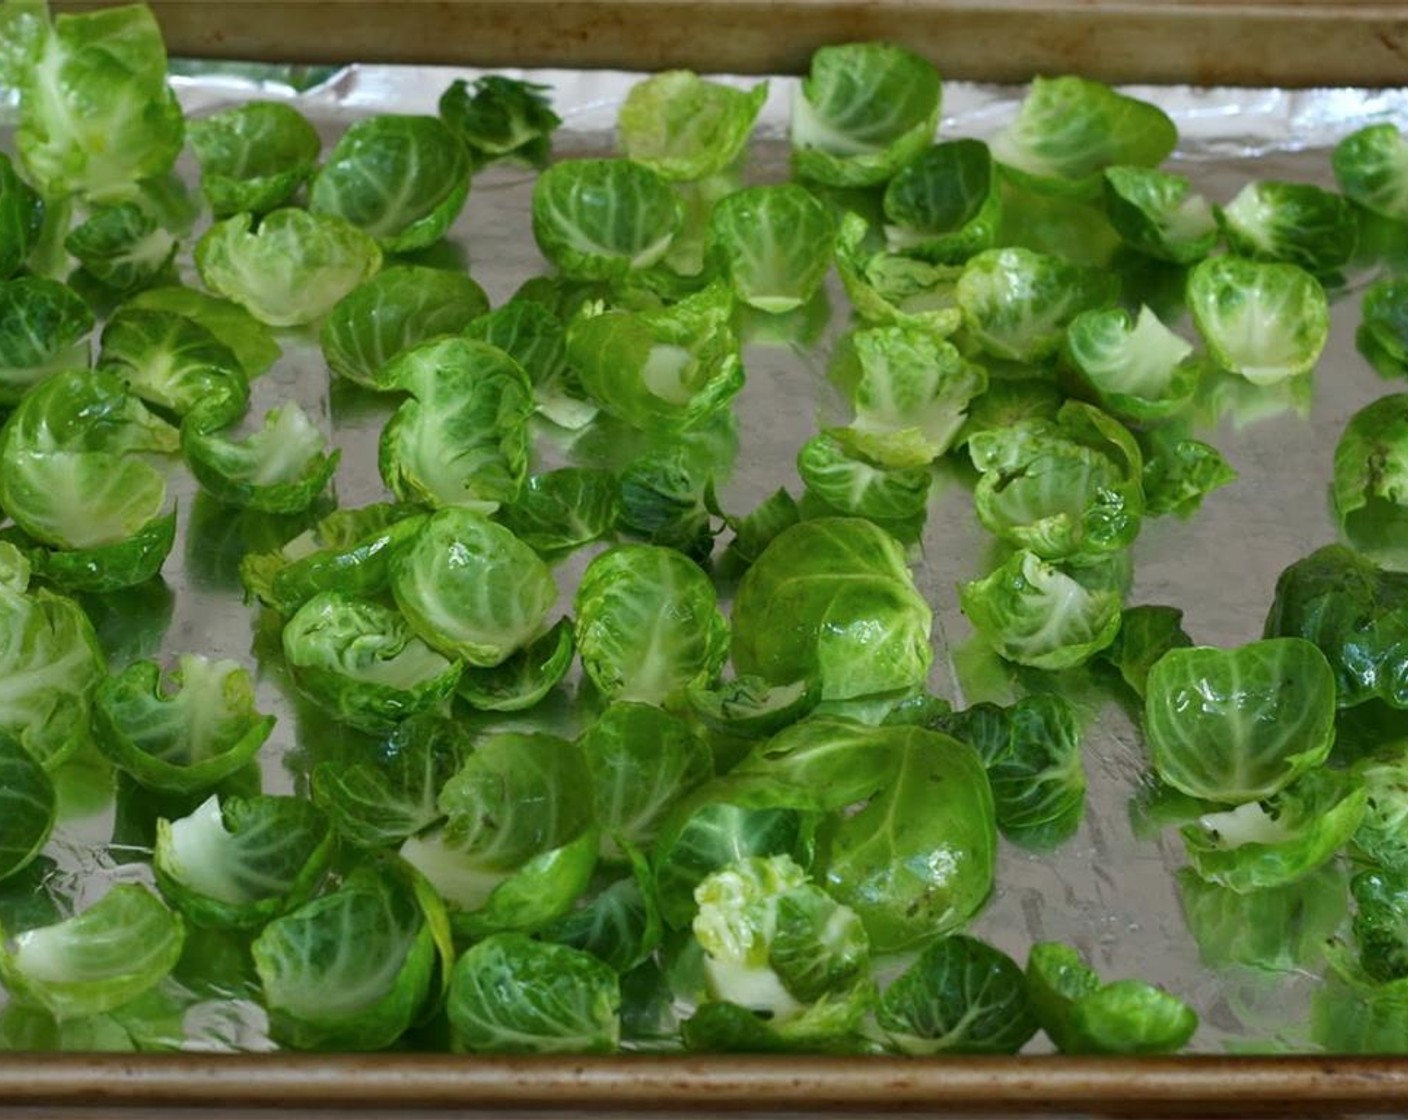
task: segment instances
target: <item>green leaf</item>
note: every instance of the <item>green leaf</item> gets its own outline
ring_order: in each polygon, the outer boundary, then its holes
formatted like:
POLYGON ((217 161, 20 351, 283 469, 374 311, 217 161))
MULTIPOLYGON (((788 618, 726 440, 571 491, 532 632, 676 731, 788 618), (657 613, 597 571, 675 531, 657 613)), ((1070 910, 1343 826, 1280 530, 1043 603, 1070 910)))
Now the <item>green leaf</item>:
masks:
POLYGON ((713 761, 706 743, 685 720, 645 704, 619 701, 608 706, 599 718, 580 737, 577 743, 587 762, 596 821, 604 831, 606 855, 617 856, 630 845, 646 848, 656 839, 664 819, 675 803, 713 775, 713 761))
POLYGON ((160 890, 197 926, 234 929, 255 929, 307 901, 322 881, 333 855, 333 836, 321 813, 306 801, 291 797, 221 798, 214 794, 190 814, 175 821, 158 820, 153 865, 160 890))
POLYGON ((148 788, 188 794, 209 788, 248 764, 267 738, 276 720, 257 712, 251 675, 236 662, 182 654, 175 669, 165 670, 155 661, 137 661, 99 685, 95 701, 95 733, 98 744, 114 763, 148 788))
POLYGON ((1074 76, 1049 78, 1036 76, 1014 122, 992 140, 993 154, 1000 163, 1057 190, 1087 191, 1097 188, 1089 181, 1108 167, 1119 165, 1155 167, 1170 155, 1177 142, 1177 129, 1165 113, 1154 105, 1119 93, 1098 82, 1074 76))
POLYGON ((1313 770, 1271 798, 1202 816, 1196 825, 1184 826, 1181 833, 1191 866, 1202 878, 1243 893, 1280 886, 1304 877, 1329 861, 1354 835, 1365 813, 1367 790, 1360 784, 1339 771, 1313 770))
POLYGON ((95 199, 110 199, 132 191, 138 181, 168 172, 181 151, 184 130, 182 111, 167 83, 167 60, 159 25, 148 7, 134 4, 87 13, 57 15, 49 32, 39 37, 37 52, 20 80, 20 114, 16 145, 28 176, 49 197, 77 192, 95 199))
POLYGON ((1386 570, 1351 549, 1339 544, 1326 546, 1287 567, 1278 578, 1275 596, 1265 624, 1265 635, 1305 638, 1316 645, 1326 657, 1334 673, 1336 706, 1346 708, 1376 698, 1396 708, 1408 707, 1408 574, 1386 570))
POLYGON ((411 265, 397 265, 385 269, 359 284, 333 306, 320 331, 322 353, 333 372, 354 382, 380 391, 397 387, 386 379, 397 367, 392 363, 408 350, 438 336, 463 332, 474 320, 488 312, 488 299, 480 285, 467 275, 451 271, 411 265))
POLYGON ((1152 168, 1113 166, 1103 172, 1105 214, 1123 242, 1142 254, 1178 265, 1193 264, 1209 255, 1217 241, 1218 231, 1211 207, 1201 195, 1193 193, 1188 178, 1152 168))
POLYGON ((268 328, 237 303, 188 288, 179 287, 150 288, 131 298, 123 307, 176 313, 193 320, 207 330, 236 356, 247 378, 252 379, 266 371, 280 355, 281 351, 268 328))
POLYGON ((339 888, 270 923, 253 943, 252 951, 270 1016, 271 1037, 297 1049, 378 1050, 390 1046, 416 1021, 430 993, 437 957, 434 933, 408 871, 390 862, 366 864, 351 873, 339 888))
POLYGON ((1301 879, 1282 886, 1242 893, 1200 878, 1191 868, 1182 868, 1175 877, 1187 926, 1198 946, 1200 958, 1209 968, 1226 968, 1239 965, 1275 973, 1288 973, 1316 967, 1323 956, 1323 944, 1343 923, 1346 906, 1344 874, 1331 864, 1301 879))
POLYGON ((257 319, 272 326, 295 326, 310 323, 326 315, 340 299, 377 271, 381 264, 381 250, 366 233, 335 215, 314 213, 287 207, 266 215, 253 230, 253 216, 244 212, 212 225, 195 246, 195 261, 203 283, 214 292, 244 306, 257 319))
POLYGON ((1254 260, 1288 262, 1317 275, 1329 274, 1347 263, 1353 256, 1358 235, 1358 217, 1348 198, 1309 184, 1272 181, 1252 181, 1225 207, 1214 207, 1213 212, 1231 253, 1254 260))
POLYGON ((345 763, 338 761, 319 762, 312 774, 312 797, 341 837, 363 849, 396 845, 437 825, 444 817, 438 806, 439 790, 460 768, 470 751, 470 738, 460 724, 436 713, 410 716, 389 733, 373 754, 345 763))
POLYGON ((1034 668, 1052 670, 1069 668, 1084 664, 1114 641, 1121 621, 1121 596, 1118 589, 1082 585, 1080 570, 1066 570, 1046 562, 1033 552, 1020 549, 988 576, 960 585, 960 600, 963 611, 978 632, 1003 658, 1034 668))
POLYGON ((242 212, 264 214, 288 203, 315 168, 322 143, 314 126, 292 106, 280 102, 251 101, 188 123, 188 138, 201 169, 201 189, 217 220, 242 212))
POLYGON ((528 477, 516 500, 501 509, 502 520, 514 534, 546 559, 555 559, 610 534, 617 520, 620 501, 620 486, 612 472, 587 468, 568 467, 528 477))
POLYGON ((378 450, 381 477, 400 500, 490 513, 516 498, 527 473, 528 444, 527 423, 533 407, 530 384, 522 367, 507 354, 488 344, 463 337, 447 336, 429 340, 402 353, 382 373, 383 386, 410 393, 383 428, 378 450))
POLYGON ((725 284, 717 283, 670 306, 651 311, 583 309, 569 324, 566 341, 568 362, 575 368, 588 395, 608 413, 639 429, 649 431, 664 427, 680 429, 696 426, 726 407, 742 388, 744 379, 739 340, 732 326, 733 296, 725 284))
POLYGON ((295 400, 270 409, 264 416, 262 427, 240 440, 212 431, 220 418, 203 406, 182 425, 182 450, 189 468, 203 487, 224 504, 269 513, 288 514, 306 511, 328 485, 341 457, 340 449, 327 451, 327 439, 295 400))
POLYGON ((64 248, 78 260, 88 274, 109 288, 125 292, 148 286, 168 274, 178 248, 174 236, 161 226, 150 211, 137 203, 126 202, 93 211, 85 221, 70 231, 65 239, 64 248))
POLYGON ((959 264, 996 244, 1003 205, 996 169, 988 146, 980 140, 961 139, 934 145, 903 166, 888 184, 883 195, 888 248, 938 264, 959 264))
POLYGON ((98 368, 121 378, 142 401, 183 418, 200 406, 204 414, 232 424, 246 409, 249 392, 245 373, 236 355, 201 324, 179 313, 128 306, 120 309, 104 325, 98 368), (221 409, 210 403, 216 398, 223 398, 227 404, 221 409))
POLYGON ((1350 200, 1376 213, 1398 221, 1408 221, 1408 145, 1393 122, 1363 127, 1342 139, 1332 153, 1331 162, 1335 177, 1341 189, 1350 200))
POLYGON ((1151 666, 1146 682, 1144 724, 1155 768, 1162 780, 1189 795, 1226 805, 1238 805, 1274 795, 1326 760, 1334 737, 1334 676, 1323 654, 1307 640, 1293 637, 1266 639, 1231 650, 1206 647, 1174 648, 1151 666))
POLYGON ((943 713, 926 724, 973 746, 982 757, 992 789, 998 825, 1005 837, 1021 846, 1036 850, 1052 849, 1072 836, 1083 819, 1087 781, 1082 759, 1080 730, 1073 705, 1057 693, 1040 693, 1022 698, 1009 708, 983 702, 957 713, 943 713))
POLYGON ((630 160, 576 159, 559 162, 541 173, 534 183, 532 210, 534 236, 543 255, 567 276, 584 279, 624 279, 629 273, 649 268, 663 258, 681 223, 680 202, 667 181, 650 169, 630 160))
POLYGON ((435 513, 411 542, 391 559, 392 589, 397 604, 415 632, 431 646, 470 666, 489 667, 497 666, 542 633, 548 612, 556 599, 557 587, 545 563, 506 528, 466 510, 449 508, 435 513))
POLYGON ((1141 306, 1136 319, 1121 308, 1081 312, 1068 326, 1064 354, 1100 406, 1118 418, 1147 423, 1168 418, 1183 409, 1193 397, 1206 368, 1193 354, 1193 347, 1167 327, 1147 306, 1141 306))
POLYGON ((652 545, 626 544, 612 547, 592 560, 581 579, 574 600, 576 642, 585 673, 606 698, 656 704, 678 697, 693 683, 714 678, 728 654, 729 626, 718 609, 716 591, 701 568, 675 550, 652 545))
POLYGON ((359 119, 346 130, 310 183, 309 208, 313 214, 338 217, 375 238, 383 251, 395 253, 408 252, 433 244, 447 232, 463 208, 469 192, 470 164, 468 151, 452 129, 437 117, 385 114, 359 119))
POLYGON ((447 1008, 456 1049, 472 1053, 612 1053, 618 1048, 620 1030, 620 986, 615 972, 590 954, 562 945, 532 941, 519 933, 494 935, 469 949, 455 964, 447 1008))
POLYGON ((1042 1028, 1063 1053, 1130 1055, 1172 1053, 1182 1048, 1197 1030, 1198 1016, 1185 1003, 1169 993, 1138 980, 1119 980, 1104 984, 1074 949, 1058 943, 1044 942, 1032 946, 1026 973, 1033 1009, 1042 1028))
MULTIPOLYGON (((44 204, 39 194, 26 184, 15 171, 8 155, 0 154, 0 281, 19 271, 37 243, 43 228, 44 204)), ((6 38, 7 30, 0 24, 0 41, 6 38)), ((0 59, 0 73, 5 65, 0 59)))
POLYGON ((571 912, 538 932, 538 938, 590 953, 619 973, 623 974, 651 960, 663 934, 663 925, 655 895, 652 872, 644 855, 629 847, 630 871, 624 876, 609 877, 571 912))
POLYGON ((633 85, 619 111, 617 134, 622 154, 671 180, 699 180, 726 170, 741 158, 769 90, 766 80, 746 91, 703 79, 686 69, 660 72, 633 85))
POLYGON ((58 1020, 83 1019, 114 1010, 155 987, 171 971, 180 956, 184 935, 183 923, 146 888, 135 884, 119 884, 82 912, 57 924, 31 929, 6 938, 0 953, 0 976, 16 1001, 45 1009, 58 1020))
POLYGON ((922 513, 927 505, 932 478, 927 466, 890 469, 868 457, 851 429, 836 429, 818 434, 802 446, 797 457, 798 474, 809 490, 839 514, 851 517, 865 517, 880 521, 902 520, 922 513))
POLYGON ((0 281, 0 404, 16 405, 30 388, 49 377, 64 370, 87 367, 89 358, 89 335, 94 325, 93 313, 80 297, 64 284, 38 276, 22 276, 15 279, 0 281))
POLYGON ((1390 983, 1408 978, 1408 882, 1402 873, 1375 869, 1357 874, 1350 885, 1356 908, 1353 923, 1354 938, 1359 950, 1361 968, 1373 981, 1390 983))
POLYGON ((521 711, 533 708, 565 679, 574 658, 575 644, 571 619, 564 618, 495 667, 466 667, 456 687, 457 694, 474 709, 482 711, 521 711))
POLYGON ((709 218, 706 256, 728 277, 738 301, 770 314, 783 314, 800 308, 817 293, 830 268, 835 233, 832 217, 826 206, 807 190, 794 184, 749 187, 730 193, 716 203, 709 218))
POLYGON ((0 631, 6 638, 0 645, 0 730, 16 738, 47 770, 52 770, 90 740, 89 726, 94 692, 105 672, 104 658, 88 618, 75 601, 40 590, 29 594, 7 589, 0 593, 0 631))
POLYGON ((916 589, 901 546, 883 530, 866 521, 848 518, 825 518, 801 522, 778 535, 743 577, 734 602, 732 654, 736 670, 781 685, 812 676, 820 679, 822 699, 846 699, 907 688, 925 681, 933 654, 929 638, 932 619, 929 606, 916 589))
POLYGON ((389 730, 406 717, 443 708, 460 679, 461 666, 432 649, 416 635, 402 615, 374 601, 356 598, 334 591, 324 591, 305 602, 283 628, 281 640, 285 657, 300 692, 336 719, 358 729, 373 732, 389 730))
POLYGON ((930 945, 882 994, 876 1020, 888 1044, 907 1054, 922 1056, 944 1053, 1016 1054, 1038 1029, 1021 968, 1005 954, 982 941, 955 934, 930 945))
POLYGON ((1122 610, 1120 627, 1115 639, 1101 654, 1101 658, 1117 670, 1128 687, 1142 699, 1147 693, 1146 683, 1150 669, 1170 650, 1189 647, 1195 644, 1182 628, 1183 611, 1175 608, 1157 605, 1140 605, 1122 610))
POLYGON ((1325 291, 1312 275, 1292 263, 1259 263, 1228 255, 1203 261, 1188 274, 1187 299, 1195 323, 1213 358, 1224 368, 1259 386, 1271 385, 1313 369, 1325 345, 1329 330, 1329 312, 1325 291))
POLYGON ((18 739, 7 733, 0 733, 0 879, 7 879, 29 866, 47 842, 55 822, 57 805, 55 787, 44 767, 18 739))
POLYGON ((552 134, 563 122, 552 110, 547 95, 550 87, 499 75, 486 75, 468 84, 462 79, 455 80, 440 97, 438 108, 441 118, 467 147, 475 170, 495 160, 507 159, 542 168, 548 161, 552 134))
POLYGON ((880 42, 822 46, 812 54, 809 74, 796 88, 792 103, 791 134, 793 170, 798 176, 828 185, 848 187, 880 184, 931 144, 938 125, 942 91, 940 75, 929 61, 899 46, 880 42))
POLYGON ((1069 263, 1063 259, 1022 248, 989 249, 969 259, 958 279, 955 294, 967 330, 979 348, 994 357, 1028 363, 1044 362, 1059 352, 1067 326, 1079 313, 1111 303, 1117 289, 1109 273, 1069 263))

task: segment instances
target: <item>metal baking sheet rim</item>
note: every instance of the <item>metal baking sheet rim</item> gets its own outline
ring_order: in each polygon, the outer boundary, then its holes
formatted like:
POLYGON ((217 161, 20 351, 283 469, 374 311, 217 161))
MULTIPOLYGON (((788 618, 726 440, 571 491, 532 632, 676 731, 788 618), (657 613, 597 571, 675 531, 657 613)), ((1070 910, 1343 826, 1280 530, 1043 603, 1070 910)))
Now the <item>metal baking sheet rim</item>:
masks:
POLYGON ((923 1059, 731 1056, 727 1057, 500 1058, 445 1055, 114 1055, 38 1054, 0 1057, 0 1108, 100 1108, 103 1115, 156 1109, 394 1111, 485 1113, 568 1111, 577 1114, 795 1114, 804 1112, 1019 1115, 1086 1114, 1141 1117, 1291 1115, 1400 1112, 1408 1103, 1408 1062, 1394 1059, 1256 1058, 1188 1057, 1128 1059, 1062 1057, 923 1059))

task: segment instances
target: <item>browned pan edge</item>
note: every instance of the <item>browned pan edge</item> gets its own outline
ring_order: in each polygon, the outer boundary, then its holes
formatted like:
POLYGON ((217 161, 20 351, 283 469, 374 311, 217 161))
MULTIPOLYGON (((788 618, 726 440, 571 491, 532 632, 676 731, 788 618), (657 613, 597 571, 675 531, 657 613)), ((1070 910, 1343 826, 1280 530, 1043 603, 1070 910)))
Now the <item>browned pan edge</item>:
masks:
MULTIPOLYGON (((1308 2, 1153 0, 865 0, 462 0, 150 0, 173 55, 295 62, 410 62, 485 66, 657 69, 673 67, 746 73, 802 72, 814 48, 830 43, 877 37, 899 41, 933 58, 947 78, 1015 82, 1040 73, 1075 72, 1111 82, 1278 86, 1408 85, 1408 6, 1402 3, 1308 2)), ((56 9, 103 7, 103 0, 57 0, 56 9)))
POLYGON ((1408 1111, 1408 1060, 1385 1059, 1200 1057, 1127 1059, 1038 1057, 913 1060, 879 1058, 745 1057, 488 1058, 445 1055, 121 1055, 29 1054, 0 1056, 0 1107, 323 1109, 589 1110, 715 1113, 747 1111, 1082 1112, 1138 1116, 1292 1114, 1408 1111))

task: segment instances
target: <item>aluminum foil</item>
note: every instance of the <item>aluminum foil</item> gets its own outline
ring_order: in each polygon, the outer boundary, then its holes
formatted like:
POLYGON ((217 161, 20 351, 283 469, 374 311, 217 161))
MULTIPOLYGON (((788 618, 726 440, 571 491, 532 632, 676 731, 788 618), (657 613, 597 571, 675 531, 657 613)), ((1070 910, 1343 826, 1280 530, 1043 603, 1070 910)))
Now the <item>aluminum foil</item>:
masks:
MULTIPOLYGON (((1313 975, 1258 976, 1205 969, 1185 925, 1173 873, 1184 861, 1177 835, 1136 838, 1128 807, 1148 766, 1135 713, 1080 673, 1052 679, 1093 717, 1084 741, 1089 787, 1086 821, 1075 838, 1050 855, 1033 855, 1003 843, 994 897, 972 929, 1022 961, 1034 940, 1058 939, 1074 944, 1108 978, 1137 977, 1166 986, 1193 1004, 1203 1020, 1192 1050, 1304 1049, 1313 975)), ((1327 497, 1333 446, 1350 414, 1390 389, 1355 351, 1353 340, 1366 273, 1355 273, 1336 291, 1330 344, 1305 393, 1249 392, 1201 435, 1219 447, 1240 473, 1240 481, 1214 494, 1192 520, 1148 520, 1134 550, 1133 602, 1181 606, 1187 629, 1200 643, 1231 646, 1259 637, 1276 577, 1290 563, 1336 537, 1327 497)), ((305 774, 335 732, 297 703, 275 660, 256 656, 272 647, 258 609, 244 603, 236 566, 245 548, 280 544, 279 525, 214 506, 177 470, 172 487, 181 510, 179 536, 159 586, 136 613, 115 616, 108 630, 122 656, 166 656, 189 651, 240 659, 258 674, 260 705, 279 721, 260 758, 266 793, 306 789, 305 774)), ((1212 201, 1227 202, 1248 178, 1280 178, 1332 186, 1327 150, 1348 131, 1377 121, 1408 125, 1408 90, 1331 89, 1303 91, 1158 87, 1129 90, 1166 108, 1183 138, 1174 161, 1212 201)), ((799 493, 794 454, 821 422, 845 419, 820 373, 847 317, 834 313, 821 342, 811 349, 754 345, 745 352, 748 384, 736 405, 738 456, 720 492, 725 508, 744 512, 781 485, 799 493)), ((197 115, 252 98, 288 100, 315 122, 329 145, 350 120, 375 112, 432 112, 446 84, 476 71, 420 67, 351 66, 300 89, 319 74, 249 66, 181 64, 173 81, 188 113, 197 115)), ((935 609, 933 690, 957 704, 1010 697, 1023 684, 977 645, 958 607, 956 584, 986 573, 991 540, 976 521, 970 490, 954 476, 937 484, 917 564, 917 581, 935 609)), ((255 383, 251 421, 280 401, 296 398, 344 450, 334 489, 339 503, 354 506, 385 496, 376 468, 376 440, 389 409, 375 396, 330 381, 315 339, 310 333, 283 332, 280 363, 255 383)), ((65 775, 62 823, 48 849, 48 888, 67 912, 95 900, 114 880, 149 880, 140 826, 118 817, 107 776, 96 766, 65 775)), ((496 305, 543 265, 530 234, 531 173, 495 166, 476 178, 468 205, 443 251, 460 255, 496 305)), ((617 107, 638 74, 536 70, 514 74, 550 85, 564 124, 555 141, 559 156, 609 151, 617 107)), ((154 1024, 152 1041, 199 1050, 268 1049, 262 1010, 235 992, 173 991, 189 1008, 179 1029, 154 1024)), ((940 135, 990 137, 1015 115, 1020 89, 950 83, 940 135)), ((748 170, 752 179, 772 182, 786 177, 785 127, 795 78, 773 79, 748 170)), ((543 431, 538 469, 582 457, 582 449, 543 431)), ((558 571, 565 605, 585 560, 580 556, 558 571)), ((177 171, 194 184, 195 168, 187 153, 177 171)), ((844 297, 833 287, 831 306, 844 309, 844 297)))

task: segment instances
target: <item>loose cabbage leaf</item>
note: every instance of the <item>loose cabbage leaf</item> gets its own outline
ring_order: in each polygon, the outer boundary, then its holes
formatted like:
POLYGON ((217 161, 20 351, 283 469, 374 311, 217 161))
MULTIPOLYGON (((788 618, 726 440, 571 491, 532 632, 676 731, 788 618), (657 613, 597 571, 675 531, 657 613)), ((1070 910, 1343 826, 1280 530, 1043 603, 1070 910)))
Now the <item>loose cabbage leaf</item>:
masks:
POLYGON ((1350 544, 1374 562, 1400 571, 1408 568, 1408 455, 1408 393, 1383 396, 1360 409, 1350 419, 1335 449, 1332 483, 1334 506, 1341 530, 1350 544))
POLYGON ((327 439, 295 400, 268 410, 261 429, 242 439, 233 439, 212 429, 219 418, 205 405, 182 425, 182 448, 187 464, 203 488, 227 505, 280 514, 299 513, 309 508, 329 483, 341 456, 340 448, 327 452, 327 439))
POLYGON ((733 610, 734 635, 732 653, 736 670, 781 685, 812 676, 819 677, 823 699, 847 699, 908 688, 925 681, 932 658, 929 636, 933 616, 927 603, 915 588, 900 545, 883 530, 862 519, 826 518, 802 522, 780 533, 747 572, 739 587, 733 610))
POLYGON ((1394 123, 1382 123, 1361 128, 1341 140, 1332 153, 1331 162, 1336 180, 1346 197, 1376 214, 1398 221, 1408 221, 1408 145, 1394 123))
POLYGON ((198 407, 213 421, 234 422, 246 409, 249 392, 245 373, 236 355, 201 324, 176 312, 127 307, 118 310, 104 325, 98 368, 121 378, 141 400, 183 418, 198 407), (214 405, 214 399, 223 397, 224 407, 214 405))
POLYGON ((534 236, 543 255, 569 277, 591 280, 621 279, 657 264, 666 254, 682 220, 681 204, 667 181, 647 167, 629 160, 578 159, 559 162, 541 173, 535 180, 532 209, 534 236))
POLYGON ((367 864, 353 871, 338 888, 271 922, 253 943, 252 950, 275 1040, 298 1049, 379 1050, 391 1045, 419 1018, 430 992, 438 957, 433 915, 426 914, 427 896, 404 868, 388 862, 367 864))
POLYGON ((382 430, 378 463, 383 480, 401 500, 489 513, 516 498, 527 472, 528 435, 526 426, 533 407, 529 378, 518 363, 498 348, 468 338, 449 336, 430 340, 402 353, 382 372, 382 385, 410 393, 382 430))
POLYGON ((1016 1054, 1038 1029, 1022 969, 1000 950, 973 938, 954 934, 930 945, 882 994, 875 1018, 887 1044, 907 1054, 925 1056, 942 1053, 1016 1054))
POLYGON ((1336 706, 1345 708, 1376 698, 1396 708, 1408 707, 1408 574, 1385 570, 1344 545, 1329 545, 1290 565, 1278 578, 1275 597, 1264 627, 1266 637, 1300 637, 1314 643, 1326 657, 1334 673, 1336 706))
POLYGON ((1074 949, 1056 942, 1042 942, 1032 947, 1026 972, 1028 988, 1039 1024, 1063 1053, 1132 1055, 1170 1053, 1182 1049, 1198 1028, 1198 1016, 1189 1006, 1171 994, 1139 980, 1119 980, 1103 984, 1074 949))
POLYGON ((441 823, 445 815, 438 806, 439 793, 447 781, 460 769, 471 750, 470 737, 461 724, 437 713, 411 716, 396 726, 371 754, 346 763, 331 760, 319 763, 312 774, 312 798, 342 838, 362 849, 394 846, 441 823))
POLYGON ((575 645, 571 620, 565 618, 494 667, 468 667, 462 674, 456 689, 458 695, 474 709, 482 711, 522 711, 534 707, 565 679, 574 659, 575 645))
POLYGON ((507 529, 467 510, 451 509, 435 513, 412 541, 391 560, 392 590, 397 604, 415 632, 436 649, 471 666, 490 667, 498 665, 539 635, 556 597, 557 588, 547 565, 507 529))
POLYGON ((715 204, 709 219, 706 256, 728 277, 736 297, 749 306, 771 314, 783 314, 800 308, 817 293, 830 268, 835 231, 831 212, 814 195, 794 183, 745 188, 726 195, 715 204))
POLYGON ((832 186, 851 187, 880 184, 931 144, 938 125, 942 91, 939 72, 927 60, 899 46, 879 41, 821 47, 812 54, 809 75, 798 84, 792 103, 791 130, 793 169, 801 177, 832 186))
POLYGON ((255 929, 307 901, 325 876, 333 855, 333 835, 321 813, 308 801, 292 797, 221 798, 214 794, 188 815, 176 820, 158 819, 153 867, 161 890, 195 926, 226 929, 255 929))
POLYGON ((1294 264, 1256 262, 1233 256, 1211 258, 1195 266, 1188 276, 1187 299, 1195 323, 1213 358, 1224 368, 1259 386, 1271 385, 1307 372, 1316 365, 1329 333, 1329 311, 1325 292, 1316 278, 1294 264))
POLYGON ((934 145, 901 168, 885 188, 883 205, 887 224, 885 229, 888 248, 938 264, 959 264, 996 244, 1003 206, 997 172, 989 147, 980 140, 962 139, 934 145))
POLYGON ((591 788, 596 820, 603 830, 606 855, 618 857, 630 847, 647 847, 655 840, 664 818, 676 802, 713 775, 713 761, 706 743, 688 722, 650 705, 627 701, 612 703, 577 741, 591 776, 591 788))
POLYGON ((767 96, 768 82, 761 82, 746 91, 703 79, 687 69, 660 72, 633 85, 620 109, 617 128, 618 140, 622 154, 671 180, 700 180, 727 170, 740 159, 767 96))
POLYGON ((52 375, 65 370, 87 367, 89 359, 89 335, 94 325, 93 313, 80 297, 64 284, 40 276, 23 276, 12 280, 0 281, 0 405, 15 405, 31 387, 52 375))
POLYGON ((992 790, 998 826, 1006 838, 1024 847, 1039 850, 1055 848, 1073 835, 1084 817, 1086 780, 1082 756, 1080 728, 1072 704, 1057 693, 1040 693, 1022 698, 1008 708, 985 702, 956 713, 944 713, 926 724, 973 746, 982 758, 992 790))
POLYGON ((155 215, 143 206, 133 202, 124 202, 112 206, 99 208, 69 232, 64 242, 65 249, 80 262, 87 274, 109 288, 124 293, 148 286, 169 275, 178 246, 175 237, 160 225, 155 215))
POLYGON ((1123 242, 1142 254, 1178 265, 1193 264, 1209 255, 1217 241, 1218 231, 1212 209, 1203 197, 1193 192, 1188 178, 1153 168, 1114 166, 1103 171, 1105 214, 1123 242))
POLYGON ((468 197, 471 170, 468 151, 450 127, 434 116, 382 114, 355 121, 340 138, 310 183, 309 208, 314 215, 339 217, 374 238, 384 252, 399 253, 425 248, 442 238, 458 216, 468 197))
POLYGON ((0 732, 0 880, 7 879, 31 864, 47 842, 56 819, 57 799, 54 784, 39 759, 27 749, 20 739, 7 732, 0 732))
POLYGON ((1338 771, 1312 770, 1267 800, 1242 804, 1236 808, 1203 815, 1196 824, 1183 827, 1181 833, 1190 864, 1200 877, 1242 893, 1278 887, 1305 877, 1327 863, 1354 835, 1365 813, 1367 791, 1358 781, 1338 771))
POLYGON ((1347 263, 1355 252, 1359 222, 1349 199, 1310 184, 1273 181, 1255 181, 1248 183, 1226 207, 1214 207, 1214 215, 1231 252, 1253 260, 1289 262, 1317 275, 1329 274, 1347 263))
POLYGON ((1074 76, 1050 77, 1035 77, 1013 123, 992 140, 993 155, 1000 163, 1049 189, 1087 193, 1099 188, 1095 176, 1110 166, 1155 167, 1170 155, 1177 141, 1177 127, 1159 107, 1119 93, 1101 83, 1074 76))
POLYGON ((1300 637, 1264 639, 1230 650, 1207 647, 1174 648, 1153 664, 1147 676, 1144 725, 1156 771, 1164 782, 1190 795, 1224 805, 1239 805, 1272 796, 1326 760, 1334 737, 1334 672, 1319 649, 1300 637))
POLYGON ((265 216, 254 230, 252 214, 242 213, 212 225, 195 246, 195 261, 203 283, 212 291, 244 306, 255 318, 274 327, 296 326, 311 323, 325 316, 336 303, 381 267, 381 252, 374 240, 361 230, 337 216, 284 207, 265 216))
POLYGON ((718 609, 715 589, 704 572, 684 555, 665 547, 624 543, 599 554, 588 566, 577 589, 574 604, 576 642, 586 674, 606 698, 658 704, 680 697, 691 684, 714 679, 728 654, 729 626, 718 609))
POLYGON ((357 286, 333 306, 320 332, 322 352, 333 372, 374 390, 396 388, 385 380, 395 369, 394 360, 411 348, 440 335, 461 333, 472 321, 488 312, 488 299, 480 285, 466 274, 412 265, 399 265, 387 268, 357 286))
POLYGON ((474 170, 501 159, 523 162, 533 167, 544 167, 549 160, 552 134, 563 122, 552 110, 547 94, 549 87, 500 75, 486 75, 468 83, 461 79, 453 81, 439 99, 438 110, 441 118, 467 147, 474 170))
POLYGON ((612 1053, 619 1047, 621 987, 616 972, 591 955, 568 946, 534 941, 521 934, 501 933, 479 942, 458 959, 453 971, 447 1009, 456 1050, 472 1053, 612 1053))
POLYGON ((333 591, 324 591, 305 602, 283 628, 281 639, 285 657, 300 692, 336 719, 358 729, 373 732, 388 730, 407 716, 441 709, 453 694, 462 666, 432 649, 414 633, 409 623, 398 613, 374 601, 359 599, 333 591))
POLYGON ((252 101, 188 123, 188 137, 201 169, 201 189, 217 220, 243 212, 262 215, 287 204, 313 171, 322 145, 316 129, 298 110, 282 102, 252 101))
POLYGON ((160 29, 149 7, 133 4, 88 13, 59 15, 38 42, 38 52, 20 80, 20 119, 15 141, 26 172, 47 196, 59 196, 77 192, 94 199, 111 199, 132 191, 138 180, 154 178, 170 170, 183 146, 184 122, 181 109, 167 83, 167 59, 160 29))
POLYGON ((112 762, 147 788, 177 793, 205 791, 250 763, 274 726, 275 717, 262 715, 256 710, 252 678, 237 662, 186 654, 168 671, 155 661, 137 661, 99 685, 95 699, 95 737, 112 762))

